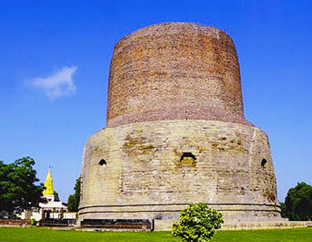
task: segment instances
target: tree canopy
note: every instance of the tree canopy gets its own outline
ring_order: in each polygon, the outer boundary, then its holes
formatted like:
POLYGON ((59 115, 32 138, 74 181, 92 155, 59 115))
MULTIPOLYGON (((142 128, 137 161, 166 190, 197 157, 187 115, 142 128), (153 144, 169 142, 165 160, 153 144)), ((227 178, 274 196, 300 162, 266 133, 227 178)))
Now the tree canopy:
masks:
POLYGON ((80 177, 76 179, 76 181, 74 189, 74 194, 70 195, 68 198, 68 202, 67 207, 69 212, 77 212, 79 207, 80 197, 80 191, 81 181, 81 177, 80 177))
POLYGON ((285 200, 285 204, 282 204, 282 215, 285 216, 291 220, 296 221, 303 221, 312 220, 312 186, 307 184, 303 182, 301 182, 296 185, 296 187, 289 189, 287 196, 285 200))
POLYGON ((217 229, 221 228, 221 224, 223 223, 222 214, 216 210, 208 207, 208 205, 204 203, 200 203, 196 204, 190 204, 189 207, 181 211, 179 221, 179 223, 173 222, 173 236, 177 236, 181 237, 183 241, 188 242, 206 242, 210 241, 214 234, 217 229))
POLYGON ((39 180, 36 176, 36 170, 32 167, 35 165, 35 161, 29 157, 23 157, 10 164, 6 164, 2 161, 0 161, 0 210, 6 211, 11 215, 15 212, 20 212, 27 209, 38 206, 44 188, 43 184, 36 184, 39 180))

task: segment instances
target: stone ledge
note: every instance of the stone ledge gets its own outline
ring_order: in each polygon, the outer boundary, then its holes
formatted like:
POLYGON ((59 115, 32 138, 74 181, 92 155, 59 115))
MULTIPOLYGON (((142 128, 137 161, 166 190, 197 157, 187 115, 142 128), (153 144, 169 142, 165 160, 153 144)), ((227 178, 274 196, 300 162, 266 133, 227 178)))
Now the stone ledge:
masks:
MULTIPOLYGON (((280 221, 258 222, 234 222, 223 224, 220 230, 224 231, 237 230, 249 230, 268 229, 287 229, 294 228, 307 227, 311 227, 312 225, 312 221, 290 221, 280 220, 280 221)), ((172 229, 172 225, 173 224, 168 221, 160 220, 155 220, 155 231, 171 231, 172 229)))
POLYGON ((307 227, 312 225, 312 221, 270 221, 268 222, 251 222, 231 223, 227 223, 222 226, 221 230, 244 230, 263 229, 281 229, 294 228, 307 227))

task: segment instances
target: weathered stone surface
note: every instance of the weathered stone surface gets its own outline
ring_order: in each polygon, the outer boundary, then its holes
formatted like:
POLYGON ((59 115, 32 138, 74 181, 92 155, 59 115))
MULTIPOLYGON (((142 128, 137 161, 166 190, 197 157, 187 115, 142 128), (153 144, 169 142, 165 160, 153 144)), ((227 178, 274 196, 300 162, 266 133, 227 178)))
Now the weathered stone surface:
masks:
POLYGON ((265 133, 244 119, 238 60, 234 44, 228 35, 217 29, 201 25, 181 23, 168 23, 148 27, 137 31, 122 39, 116 45, 111 65, 109 84, 107 127, 91 137, 86 144, 83 160, 82 189, 79 212, 79 219, 155 219, 156 230, 168 229, 173 220, 177 220, 180 211, 190 203, 205 202, 216 208, 224 214, 226 223, 245 221, 265 221, 280 220, 280 208, 276 194, 276 183, 268 139, 265 133))
POLYGON ((179 211, 191 202, 206 202, 223 211, 225 216, 232 219, 262 219, 279 218, 279 209, 276 194, 276 185, 271 155, 268 141, 266 136, 260 129, 244 125, 219 121, 173 120, 135 123, 112 128, 105 128, 90 138, 85 148, 83 170, 83 181, 80 214, 84 218, 148 218, 152 219, 163 218, 174 219, 179 211), (105 166, 98 164, 102 159, 106 162, 105 166), (267 161, 266 165, 261 164, 263 159, 267 161))

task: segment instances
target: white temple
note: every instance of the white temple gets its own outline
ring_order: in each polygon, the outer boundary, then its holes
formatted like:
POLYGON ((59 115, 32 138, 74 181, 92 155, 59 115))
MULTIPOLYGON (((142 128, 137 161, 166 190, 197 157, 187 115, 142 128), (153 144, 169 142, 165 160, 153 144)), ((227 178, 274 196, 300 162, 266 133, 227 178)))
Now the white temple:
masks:
POLYGON ((67 211, 67 207, 60 201, 56 201, 55 199, 53 182, 52 177, 51 170, 49 169, 47 177, 44 186, 46 187, 43 191, 43 197, 46 201, 43 203, 39 203, 41 218, 43 219, 47 219, 51 218, 52 219, 56 219, 61 218, 62 214, 63 213, 67 211))
POLYGON ((67 212, 67 206, 56 198, 54 193, 54 189, 51 171, 49 168, 48 174, 46 178, 44 186, 46 187, 43 191, 43 198, 45 201, 41 203, 39 203, 39 209, 35 208, 31 210, 25 210, 25 211, 21 213, 20 218, 23 219, 29 219, 33 218, 37 221, 41 220, 42 219, 76 219, 76 213, 71 212, 71 213, 67 212))

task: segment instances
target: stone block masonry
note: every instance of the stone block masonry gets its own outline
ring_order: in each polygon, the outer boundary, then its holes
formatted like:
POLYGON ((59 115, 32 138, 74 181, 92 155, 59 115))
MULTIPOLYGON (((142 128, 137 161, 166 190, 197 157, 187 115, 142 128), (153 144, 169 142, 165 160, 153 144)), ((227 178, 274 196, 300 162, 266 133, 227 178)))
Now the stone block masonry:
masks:
POLYGON ((270 149, 266 135, 258 128, 238 124, 219 121, 172 120, 135 123, 112 128, 105 128, 89 139, 85 148, 83 170, 82 194, 79 214, 84 218, 104 218, 111 219, 118 218, 167 219, 172 220, 177 218, 179 211, 191 202, 206 202, 217 208, 230 220, 269 220, 280 219, 278 202, 276 196, 276 185, 270 149))
POLYGON ((141 29, 121 39, 115 47, 110 69, 108 97, 107 126, 89 139, 84 150, 83 162, 81 196, 79 211, 79 220, 106 219, 154 219, 156 230, 168 229, 174 220, 178 220, 179 212, 190 203, 206 202, 223 213, 227 224, 250 221, 250 223, 281 220, 280 209, 276 193, 276 182, 268 138, 265 133, 244 118, 239 66, 234 44, 230 37, 222 31, 208 26, 185 23, 165 23, 141 29))

